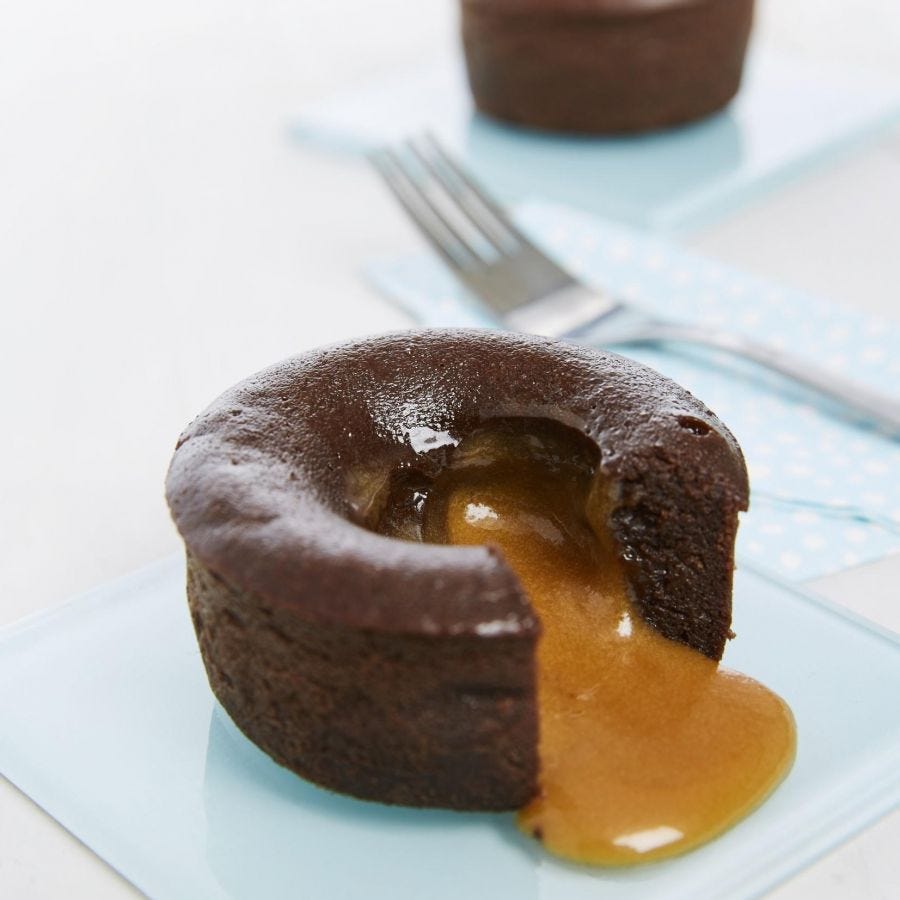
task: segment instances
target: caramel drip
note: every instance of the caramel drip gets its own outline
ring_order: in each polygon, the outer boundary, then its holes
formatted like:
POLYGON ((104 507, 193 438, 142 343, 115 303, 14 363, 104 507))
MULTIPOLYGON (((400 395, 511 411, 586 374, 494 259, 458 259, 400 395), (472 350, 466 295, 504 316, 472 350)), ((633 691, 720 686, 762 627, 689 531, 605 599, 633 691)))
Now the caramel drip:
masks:
POLYGON ((538 652, 538 692, 540 723, 540 793, 517 817, 522 830, 539 838, 551 852, 576 861, 607 865, 623 865, 675 856, 714 838, 758 806, 786 775, 795 754, 795 729, 791 711, 779 697, 754 680, 722 668, 699 652, 663 637, 636 615, 610 538, 596 520, 599 479, 582 449, 507 428, 472 435, 459 447, 453 461, 435 480, 424 503, 424 538, 456 544, 497 545, 518 576, 540 618, 543 630, 538 652))

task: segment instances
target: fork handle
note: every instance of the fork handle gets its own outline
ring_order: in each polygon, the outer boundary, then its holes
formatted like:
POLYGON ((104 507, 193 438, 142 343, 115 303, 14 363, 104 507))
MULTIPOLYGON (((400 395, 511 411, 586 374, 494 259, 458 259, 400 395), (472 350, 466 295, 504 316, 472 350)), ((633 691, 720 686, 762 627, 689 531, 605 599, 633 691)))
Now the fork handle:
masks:
POLYGON ((840 404, 852 414, 853 419, 873 425, 895 437, 900 437, 900 402, 891 396, 874 390, 768 345, 728 332, 667 322, 638 323, 612 335, 603 343, 624 344, 641 344, 667 342, 698 344, 726 351, 751 360, 785 376, 840 404))

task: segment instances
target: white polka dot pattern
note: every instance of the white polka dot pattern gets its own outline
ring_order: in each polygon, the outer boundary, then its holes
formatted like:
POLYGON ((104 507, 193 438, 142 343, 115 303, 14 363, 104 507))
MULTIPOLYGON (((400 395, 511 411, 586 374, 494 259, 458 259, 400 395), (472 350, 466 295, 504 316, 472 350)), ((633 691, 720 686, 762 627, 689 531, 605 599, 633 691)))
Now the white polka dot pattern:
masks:
MULTIPOLYGON (((680 382, 715 411, 736 435, 746 455, 752 486, 751 510, 743 519, 738 542, 739 557, 795 581, 806 580, 900 551, 900 443, 839 420, 807 393, 752 364, 697 348, 671 346, 666 348, 629 347, 628 354, 680 382)), ((550 253, 585 279, 629 300, 656 315, 732 329, 797 353, 809 352, 817 364, 843 372, 882 390, 900 381, 900 325, 830 304, 796 291, 781 288, 645 235, 567 208, 535 203, 524 206, 517 215, 522 226, 550 253)), ((368 271, 375 284, 423 325, 491 325, 480 304, 468 296, 434 257, 418 256, 375 263, 368 271)))

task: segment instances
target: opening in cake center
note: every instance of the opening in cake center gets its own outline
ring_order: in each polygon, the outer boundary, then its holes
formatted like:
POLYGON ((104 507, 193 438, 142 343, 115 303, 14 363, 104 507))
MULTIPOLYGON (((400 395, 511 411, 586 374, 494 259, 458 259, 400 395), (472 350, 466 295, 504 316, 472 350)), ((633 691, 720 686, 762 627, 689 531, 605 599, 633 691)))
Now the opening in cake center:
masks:
POLYGON ((795 734, 792 712, 780 698, 757 681, 725 669, 696 650, 667 639, 641 619, 630 600, 624 574, 602 520, 605 485, 581 446, 557 433, 536 434, 533 428, 507 423, 486 427, 463 440, 447 467, 427 487, 409 482, 415 498, 394 497, 382 522, 389 533, 449 544, 489 544, 498 547, 518 576, 542 623, 538 655, 538 687, 541 773, 539 794, 517 815, 520 827, 558 855, 582 862, 619 865, 674 856, 717 836, 757 806, 784 777, 794 756, 795 734))

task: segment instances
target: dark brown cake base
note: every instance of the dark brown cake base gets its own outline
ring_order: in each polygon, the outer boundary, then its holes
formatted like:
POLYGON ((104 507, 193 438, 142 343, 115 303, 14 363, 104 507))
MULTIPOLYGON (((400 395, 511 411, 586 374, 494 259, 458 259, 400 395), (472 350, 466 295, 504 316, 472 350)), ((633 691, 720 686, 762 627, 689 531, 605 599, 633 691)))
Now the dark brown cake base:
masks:
POLYGON ((536 338, 484 331, 433 330, 390 335, 306 354, 261 372, 222 395, 182 434, 167 479, 167 499, 188 551, 188 596, 200 647, 213 691, 238 726, 274 759, 314 782, 358 797, 402 804, 485 810, 518 808, 536 792, 538 774, 535 651, 540 626, 517 578, 496 549, 407 542, 372 532, 370 499, 397 474, 431 477, 445 465, 455 443, 493 419, 547 420, 580 432, 598 448, 599 470, 614 490, 599 508, 620 555, 640 614, 663 633, 718 660, 729 634, 734 540, 738 510, 747 507, 747 481, 741 451, 719 420, 690 394, 653 371, 623 357, 536 338))
POLYGON ((724 107, 738 93, 753 13, 752 0, 557 0, 462 0, 462 33, 470 85, 477 108, 491 117, 534 128, 585 133, 629 133, 669 127, 702 118, 724 107))
POLYGON ((280 764, 330 789, 386 803, 463 809, 506 810, 524 805, 536 792, 537 724, 534 703, 534 638, 493 641, 487 653, 483 640, 470 634, 454 638, 375 633, 304 622, 258 597, 233 590, 188 553, 188 600, 204 663, 215 695, 244 733, 280 764))

